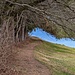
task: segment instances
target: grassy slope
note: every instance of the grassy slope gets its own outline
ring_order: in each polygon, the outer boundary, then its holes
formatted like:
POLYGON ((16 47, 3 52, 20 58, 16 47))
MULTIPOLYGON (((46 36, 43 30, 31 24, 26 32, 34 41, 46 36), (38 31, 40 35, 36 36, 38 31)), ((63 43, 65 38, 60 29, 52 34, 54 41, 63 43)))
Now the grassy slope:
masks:
POLYGON ((38 46, 36 46, 34 53, 35 54, 35 58, 39 61, 44 64, 49 68, 52 75, 75 75, 75 49, 74 48, 70 48, 62 45, 55 44, 47 42, 44 42, 44 41, 38 46))

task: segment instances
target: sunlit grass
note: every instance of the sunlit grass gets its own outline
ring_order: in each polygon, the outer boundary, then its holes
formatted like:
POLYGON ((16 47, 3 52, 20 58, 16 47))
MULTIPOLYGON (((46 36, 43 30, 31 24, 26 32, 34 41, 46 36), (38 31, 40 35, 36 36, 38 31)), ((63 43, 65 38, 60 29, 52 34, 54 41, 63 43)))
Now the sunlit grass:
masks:
POLYGON ((41 44, 35 48, 34 55, 35 53, 35 58, 39 61, 44 64, 49 68, 52 75, 75 75, 75 49, 73 48, 68 47, 61 45, 50 43, 46 42, 42 42, 42 44, 41 44))

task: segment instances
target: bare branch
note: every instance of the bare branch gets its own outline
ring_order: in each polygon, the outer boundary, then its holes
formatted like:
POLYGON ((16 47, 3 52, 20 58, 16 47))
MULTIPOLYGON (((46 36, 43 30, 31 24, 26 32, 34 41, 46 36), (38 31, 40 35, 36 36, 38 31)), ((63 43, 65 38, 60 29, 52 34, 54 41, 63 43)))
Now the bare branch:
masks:
MULTIPOLYGON (((47 12, 43 10, 41 10, 35 7, 29 6, 31 5, 25 4, 15 3, 11 1, 7 0, 6 1, 12 4, 19 5, 17 6, 22 6, 23 7, 24 6, 29 8, 30 10, 35 12, 36 14, 38 12, 45 16, 47 19, 54 22, 58 25, 64 27, 62 26, 64 25, 60 24, 56 21, 50 18, 49 16, 53 16, 58 18, 61 19, 68 21, 64 18, 62 18, 56 15, 53 15, 49 12, 47 12)), ((65 25, 64 26, 65 27, 70 30, 74 32, 75 32, 75 30, 74 30, 70 28, 65 25)), ((56 1, 58 0, 54 0, 56 1)), ((58 3, 60 3, 59 1, 58 3)))

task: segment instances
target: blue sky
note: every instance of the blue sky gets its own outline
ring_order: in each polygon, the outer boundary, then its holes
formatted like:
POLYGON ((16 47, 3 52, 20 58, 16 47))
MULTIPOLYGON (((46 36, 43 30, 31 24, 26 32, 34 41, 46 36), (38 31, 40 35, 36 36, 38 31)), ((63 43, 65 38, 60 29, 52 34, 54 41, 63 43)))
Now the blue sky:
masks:
POLYGON ((44 31, 42 31, 42 29, 37 28, 35 32, 34 30, 30 33, 28 33, 32 36, 35 36, 41 38, 41 39, 46 41, 55 43, 60 44, 64 44, 65 46, 74 47, 75 49, 75 41, 71 41, 73 40, 67 38, 67 39, 64 38, 59 40, 57 39, 53 36, 49 34, 44 31))

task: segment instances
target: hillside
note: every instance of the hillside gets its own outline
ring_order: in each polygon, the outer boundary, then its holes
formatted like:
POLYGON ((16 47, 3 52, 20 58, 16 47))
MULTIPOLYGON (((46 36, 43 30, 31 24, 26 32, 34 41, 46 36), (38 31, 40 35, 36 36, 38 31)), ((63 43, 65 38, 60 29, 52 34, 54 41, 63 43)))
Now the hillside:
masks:
POLYGON ((43 64, 47 66, 49 68, 51 75, 75 75, 75 49, 73 48, 67 47, 63 45, 55 44, 43 41, 40 45, 36 47, 34 52, 35 54, 35 58, 43 64))
MULTIPOLYGON (((65 46, 51 43, 47 42, 44 41, 38 38, 34 37, 27 39, 27 41, 20 43, 16 44, 13 48, 12 53, 8 58, 8 61, 11 61, 6 64, 12 69, 8 70, 7 68, 7 73, 4 75, 75 75, 75 50, 74 48, 70 48, 65 46)), ((0 74, 2 75, 2 71, 0 71, 0 74)))

